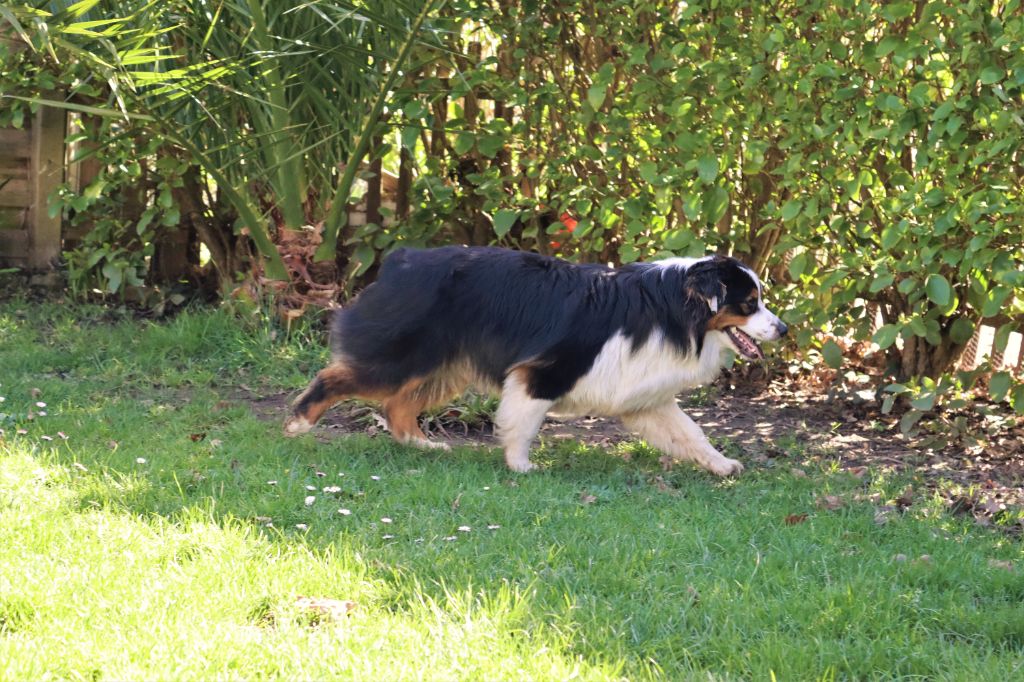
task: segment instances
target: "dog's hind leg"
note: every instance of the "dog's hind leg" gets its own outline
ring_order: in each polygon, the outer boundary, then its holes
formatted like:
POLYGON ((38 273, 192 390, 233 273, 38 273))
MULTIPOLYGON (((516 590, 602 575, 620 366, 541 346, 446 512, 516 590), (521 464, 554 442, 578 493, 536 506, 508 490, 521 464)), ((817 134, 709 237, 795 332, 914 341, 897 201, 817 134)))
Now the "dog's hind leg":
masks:
POLYGON ((310 384, 294 403, 291 414, 284 424, 284 433, 288 436, 295 436, 310 431, 326 410, 343 399, 358 394, 358 388, 350 368, 340 363, 333 363, 319 372, 310 384))
POLYGON ((382 407, 392 437, 398 442, 424 448, 451 449, 446 443, 430 441, 419 426, 418 419, 421 412, 431 403, 440 402, 431 385, 418 378, 409 382, 397 392, 383 400, 382 407))
POLYGON ((513 471, 524 473, 537 468, 529 459, 530 445, 538 432, 548 411, 555 401, 534 398, 530 394, 528 388, 527 368, 520 368, 510 372, 503 385, 500 402, 495 418, 498 435, 504 447, 507 466, 513 471))
POLYGON ((689 417, 673 401, 668 404, 627 415, 622 418, 623 424, 628 428, 636 431, 651 445, 661 450, 675 460, 693 461, 705 469, 719 476, 725 476, 742 472, 743 466, 740 462, 725 457, 712 446, 698 425, 689 417))

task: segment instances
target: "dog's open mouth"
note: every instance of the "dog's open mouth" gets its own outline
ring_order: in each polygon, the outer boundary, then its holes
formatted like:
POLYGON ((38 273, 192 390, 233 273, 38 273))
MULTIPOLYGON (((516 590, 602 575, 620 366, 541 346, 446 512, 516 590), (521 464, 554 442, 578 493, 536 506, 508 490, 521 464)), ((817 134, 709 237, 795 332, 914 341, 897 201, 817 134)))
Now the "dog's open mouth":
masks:
POLYGON ((765 356, 761 348, 753 338, 741 330, 736 327, 727 327, 724 331, 729 337, 738 351, 745 357, 752 359, 763 359, 765 356))

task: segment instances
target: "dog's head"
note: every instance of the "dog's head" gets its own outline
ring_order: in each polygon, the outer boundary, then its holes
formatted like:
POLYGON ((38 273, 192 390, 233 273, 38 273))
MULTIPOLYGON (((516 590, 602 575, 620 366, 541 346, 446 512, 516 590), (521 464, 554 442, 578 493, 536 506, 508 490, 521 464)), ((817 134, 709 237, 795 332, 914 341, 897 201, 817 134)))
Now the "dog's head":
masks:
POLYGON ((757 342, 777 340, 787 333, 788 326, 765 307, 762 297, 763 288, 755 273, 734 258, 716 256, 695 261, 686 268, 684 286, 689 297, 702 299, 707 304, 710 317, 706 326, 706 334, 720 334, 727 345, 744 357, 755 359, 763 358, 764 354, 757 342))

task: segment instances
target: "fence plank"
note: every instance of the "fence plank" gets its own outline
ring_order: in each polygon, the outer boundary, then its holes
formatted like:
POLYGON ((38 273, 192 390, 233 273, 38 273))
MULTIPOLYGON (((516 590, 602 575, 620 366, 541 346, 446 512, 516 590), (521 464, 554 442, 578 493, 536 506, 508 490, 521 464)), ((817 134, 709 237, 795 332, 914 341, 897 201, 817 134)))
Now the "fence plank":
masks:
POLYGON ((27 260, 27 254, 29 246, 29 238, 27 230, 12 230, 4 229, 0 231, 0 263, 13 266, 24 265, 27 260))
POLYGON ((24 178, 5 178, 0 175, 0 208, 27 208, 32 202, 32 195, 29 180, 24 178))
POLYGON ((61 215, 50 216, 47 207, 47 197, 63 181, 64 161, 64 140, 66 132, 66 114, 65 110, 44 106, 40 106, 33 120, 31 155, 31 176, 33 199, 30 212, 31 246, 29 257, 29 267, 42 269, 50 268, 61 255, 61 215))
POLYGON ((30 156, 30 150, 31 134, 29 130, 24 129, 2 128, 0 132, 0 158, 7 159, 24 159, 30 156))

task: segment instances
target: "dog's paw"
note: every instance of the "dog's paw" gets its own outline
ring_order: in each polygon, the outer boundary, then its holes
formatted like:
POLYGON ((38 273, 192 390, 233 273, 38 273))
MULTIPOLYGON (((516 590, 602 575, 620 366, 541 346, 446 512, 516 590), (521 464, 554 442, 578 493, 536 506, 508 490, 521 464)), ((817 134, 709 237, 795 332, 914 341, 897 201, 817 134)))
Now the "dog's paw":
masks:
POLYGON ((433 441, 426 439, 417 438, 409 441, 408 443, 413 446, 423 449, 435 449, 447 452, 451 450, 451 448, 448 444, 443 442, 433 441))
POLYGON ((522 461, 518 460, 514 461, 508 461, 507 465, 510 470, 517 473, 527 473, 537 469, 537 465, 531 462, 527 459, 522 461))
POLYGON ((302 417, 296 416, 292 416, 285 421, 283 428, 284 435, 288 437, 294 437, 308 432, 313 428, 314 424, 302 417))
POLYGON ((733 475, 739 475, 744 469, 743 464, 736 460, 722 457, 709 463, 707 469, 716 475, 723 477, 733 475))

